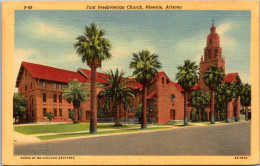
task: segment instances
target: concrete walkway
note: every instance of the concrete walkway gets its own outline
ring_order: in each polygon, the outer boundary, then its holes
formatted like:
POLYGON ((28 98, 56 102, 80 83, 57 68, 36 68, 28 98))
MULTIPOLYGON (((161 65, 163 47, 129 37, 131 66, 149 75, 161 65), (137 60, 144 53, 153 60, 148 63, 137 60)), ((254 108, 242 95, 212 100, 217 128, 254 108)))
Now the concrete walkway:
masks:
MULTIPOLYGON (((77 138, 88 137, 98 137, 108 135, 115 135, 128 134, 137 133, 137 132, 122 133, 118 133, 99 135, 86 136, 76 137, 65 138, 50 140, 42 140, 36 137, 41 136, 45 136, 63 134, 73 134, 88 133, 88 131, 69 132, 57 133, 47 133, 43 134, 27 135, 22 134, 14 131, 14 141, 15 145, 21 145, 28 144, 41 143, 53 141, 62 140, 68 140, 77 138)), ((227 125, 237 123, 244 123, 248 122, 243 120, 239 122, 226 123, 220 122, 215 122, 215 124, 213 125, 209 124, 209 122, 204 122, 198 123, 200 122, 193 123, 189 122, 189 126, 183 126, 182 124, 172 125, 150 125, 147 127, 169 127, 170 130, 183 129, 185 129, 193 127, 206 127, 206 126, 210 127, 222 125, 227 125)), ((137 129, 141 127, 131 127, 133 128, 115 129, 102 129, 98 130, 99 132, 102 131, 111 131, 126 130, 137 129)), ((151 132, 160 131, 158 130, 146 130, 148 131, 142 130, 142 132, 151 132)), ((163 129, 166 130, 168 129, 163 129)))

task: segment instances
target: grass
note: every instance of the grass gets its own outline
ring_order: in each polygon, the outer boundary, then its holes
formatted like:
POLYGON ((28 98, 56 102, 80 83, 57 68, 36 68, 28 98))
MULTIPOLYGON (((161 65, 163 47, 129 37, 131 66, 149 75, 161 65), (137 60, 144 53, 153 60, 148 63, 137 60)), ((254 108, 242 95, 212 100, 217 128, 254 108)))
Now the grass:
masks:
MULTIPOLYGON (((89 130, 89 123, 80 123, 78 124, 61 124, 43 125, 39 125, 21 126, 14 126, 14 130, 17 132, 27 135, 39 134, 56 133, 70 132, 85 131, 89 130)), ((112 124, 98 124, 98 129, 118 129, 131 128, 138 127, 141 125, 129 125, 115 126, 112 124)))
MULTIPOLYGON (((89 134, 88 132, 73 134, 60 134, 52 135, 42 136, 38 136, 39 139, 44 140, 48 140, 64 138, 77 137, 85 136, 100 135, 108 134, 121 133, 135 132, 139 132, 144 131, 144 130, 142 130, 138 128, 139 129, 129 129, 121 130, 105 131, 101 131, 95 134, 89 134)), ((146 129, 145 130, 146 131, 149 130, 153 130, 166 129, 170 127, 151 127, 146 129)))

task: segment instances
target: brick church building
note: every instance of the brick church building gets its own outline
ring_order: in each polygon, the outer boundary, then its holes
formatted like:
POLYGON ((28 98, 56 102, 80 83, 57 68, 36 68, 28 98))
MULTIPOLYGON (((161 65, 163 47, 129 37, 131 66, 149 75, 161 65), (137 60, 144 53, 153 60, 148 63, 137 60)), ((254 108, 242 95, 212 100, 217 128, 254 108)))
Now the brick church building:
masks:
MULTIPOLYGON (((28 103, 25 123, 26 122, 46 122, 48 121, 44 115, 47 113, 52 112, 54 116, 53 122, 71 122, 68 116, 69 110, 73 109, 73 104, 68 102, 62 98, 62 90, 67 85, 69 80, 76 79, 85 85, 84 87, 90 89, 91 75, 90 70, 80 68, 76 72, 27 62, 22 62, 16 81, 16 86, 18 89, 18 93, 22 93, 28 103)), ((158 123, 167 123, 171 120, 183 120, 184 116, 184 100, 183 89, 178 84, 174 82, 163 72, 159 72, 148 87, 147 100, 147 108, 149 109, 148 120, 151 119, 158 123)), ((203 74, 212 64, 223 68, 223 72, 225 73, 225 58, 222 57, 222 50, 220 46, 220 38, 216 31, 214 23, 210 29, 210 33, 207 38, 207 45, 204 51, 204 57, 201 58, 200 67, 200 73, 203 74)), ((130 107, 126 110, 122 111, 121 117, 127 119, 136 119, 135 112, 136 108, 142 101, 142 85, 137 82, 132 78, 136 87, 134 90, 135 94, 135 98, 130 103, 130 107)), ((86 102, 81 104, 79 113, 80 121, 87 122, 90 120, 90 98, 86 102)), ((239 98, 229 103, 228 107, 229 111, 229 119, 237 115, 240 109, 240 102, 239 98)), ((237 73, 230 73, 222 80, 225 82, 229 82, 242 83, 237 73)), ((98 83, 104 81, 100 76, 106 74, 97 72, 97 93, 98 94, 103 88, 98 83)), ((209 90, 205 85, 201 77, 198 84, 191 89, 193 90, 200 89, 209 90)), ((98 100, 98 110, 101 105, 102 99, 97 95, 98 100)), ((207 113, 207 117, 209 120, 209 107, 206 109, 207 113)), ((113 113, 111 112, 107 115, 113 118, 113 113)), ((192 108, 188 106, 189 116, 192 108)))

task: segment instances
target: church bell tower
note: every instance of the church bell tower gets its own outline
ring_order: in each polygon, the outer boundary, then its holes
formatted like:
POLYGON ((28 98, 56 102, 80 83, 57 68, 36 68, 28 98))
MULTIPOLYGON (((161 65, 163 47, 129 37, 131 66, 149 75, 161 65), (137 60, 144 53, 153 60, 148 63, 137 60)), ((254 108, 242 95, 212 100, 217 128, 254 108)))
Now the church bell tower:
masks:
POLYGON ((216 28, 214 25, 214 20, 212 20, 213 22, 212 26, 210 29, 210 33, 207 37, 207 44, 204 50, 204 58, 203 56, 201 57, 200 66, 200 72, 199 87, 202 89, 206 89, 208 90, 207 86, 205 85, 203 80, 202 79, 202 74, 206 72, 210 67, 212 65, 214 65, 218 67, 219 68, 221 67, 223 70, 224 75, 225 73, 225 58, 222 57, 222 49, 220 46, 220 38, 218 34, 216 32, 216 28))

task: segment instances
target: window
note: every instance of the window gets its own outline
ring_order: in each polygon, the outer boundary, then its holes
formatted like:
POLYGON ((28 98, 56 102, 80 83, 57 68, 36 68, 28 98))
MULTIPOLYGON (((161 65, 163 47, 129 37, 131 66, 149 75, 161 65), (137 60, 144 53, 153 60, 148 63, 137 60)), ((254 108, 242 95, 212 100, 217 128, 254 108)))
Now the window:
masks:
POLYGON ((210 38, 210 44, 212 44, 212 40, 210 38))
POLYGON ((162 84, 164 84, 164 77, 162 77, 162 84))
POLYGON ((71 101, 67 102, 70 104, 71 104, 71 101))
POLYGON ((219 50, 215 49, 215 58, 217 55, 217 51, 219 50))
POLYGON ((57 83, 54 83, 53 85, 53 89, 57 89, 57 83))
POLYGON ((71 109, 68 109, 68 118, 70 118, 70 113, 71 109))
POLYGON ((82 116, 82 109, 80 109, 79 112, 79 116, 82 116))
POLYGON ((45 88, 46 88, 46 82, 44 82, 46 81, 42 82, 42 87, 45 88))
POLYGON ((25 91, 27 91, 27 85, 25 85, 25 91))
POLYGON ((150 111, 153 111, 154 107, 154 103, 152 101, 150 104, 150 111))
POLYGON ((32 90, 32 86, 33 86, 31 81, 31 88, 32 90))
POLYGON ((47 113, 47 109, 45 108, 43 108, 43 115, 44 117, 47 113))
POLYGON ((62 109, 59 109, 59 116, 62 117, 62 109))
POLYGON ((62 84, 59 84, 59 90, 62 90, 62 84))
POLYGON ((57 117, 57 108, 54 108, 54 117, 57 117))
POLYGON ((46 102, 46 93, 43 93, 43 102, 46 102))
POLYGON ((133 113, 133 106, 130 106, 130 113, 133 113))
POLYGON ((62 95, 59 95, 59 103, 62 103, 62 95))
POLYGON ((90 118, 89 117, 89 111, 87 109, 86 114, 86 119, 90 118))
POLYGON ((57 95, 55 93, 53 96, 53 102, 56 103, 57 103, 57 95))
POLYGON ((31 95, 31 105, 33 105, 33 99, 31 95))

